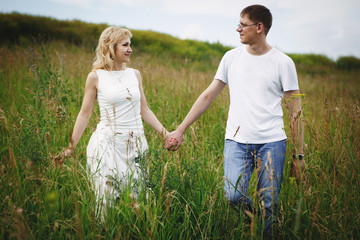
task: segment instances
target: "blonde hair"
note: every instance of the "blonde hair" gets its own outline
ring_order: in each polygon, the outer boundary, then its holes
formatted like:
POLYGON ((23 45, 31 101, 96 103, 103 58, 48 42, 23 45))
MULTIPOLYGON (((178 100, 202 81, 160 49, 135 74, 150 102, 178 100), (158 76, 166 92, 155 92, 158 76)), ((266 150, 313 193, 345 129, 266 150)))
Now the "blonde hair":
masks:
POLYGON ((131 38, 132 36, 131 32, 127 29, 122 28, 114 26, 112 26, 105 29, 100 36, 97 48, 96 49, 96 56, 93 62, 93 70, 102 69, 108 70, 112 69, 114 65, 115 49, 116 45, 121 41, 127 37, 131 38))

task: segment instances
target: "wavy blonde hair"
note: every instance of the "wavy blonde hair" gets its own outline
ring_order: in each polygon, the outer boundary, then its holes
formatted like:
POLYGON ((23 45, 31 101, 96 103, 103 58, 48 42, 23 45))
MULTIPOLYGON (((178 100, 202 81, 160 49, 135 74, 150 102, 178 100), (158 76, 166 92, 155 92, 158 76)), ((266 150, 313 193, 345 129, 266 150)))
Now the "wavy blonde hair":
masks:
POLYGON ((100 36, 97 48, 96 49, 96 56, 93 62, 92 68, 94 70, 101 69, 110 70, 114 67, 115 48, 118 43, 127 37, 132 38, 132 33, 128 29, 112 26, 105 29, 100 36))

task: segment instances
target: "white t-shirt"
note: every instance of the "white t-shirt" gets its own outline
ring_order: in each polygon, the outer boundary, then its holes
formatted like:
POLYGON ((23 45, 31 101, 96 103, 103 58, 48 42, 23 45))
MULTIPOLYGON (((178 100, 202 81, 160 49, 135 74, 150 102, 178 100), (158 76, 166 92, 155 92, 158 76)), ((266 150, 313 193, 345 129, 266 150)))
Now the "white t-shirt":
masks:
POLYGON ((222 59, 214 78, 220 80, 229 85, 230 99, 230 104, 225 138, 233 140, 240 143, 257 144, 262 144, 286 139, 283 120, 283 111, 281 105, 283 95, 285 91, 295 90, 299 89, 296 70, 292 59, 277 49, 273 48, 265 54, 259 56, 251 55, 246 49, 244 45, 227 52, 222 59))

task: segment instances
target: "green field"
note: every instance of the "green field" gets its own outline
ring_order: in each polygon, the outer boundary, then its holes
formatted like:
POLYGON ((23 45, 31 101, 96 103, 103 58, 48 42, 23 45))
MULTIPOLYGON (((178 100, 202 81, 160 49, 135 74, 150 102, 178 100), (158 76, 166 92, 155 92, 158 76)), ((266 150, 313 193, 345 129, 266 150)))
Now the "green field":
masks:
MULTIPOLYGON (((148 126, 144 125, 149 147, 149 158, 150 180, 153 185, 150 197, 146 198, 146 190, 142 191, 137 202, 127 190, 116 204, 109 210, 103 225, 95 215, 96 202, 86 174, 86 148, 89 138, 99 119, 99 113, 96 105, 89 124, 73 156, 59 169, 52 166, 52 158, 68 145, 71 132, 82 101, 86 77, 91 68, 97 36, 105 26, 74 22, 63 22, 47 19, 39 19, 42 23, 63 31, 46 38, 25 35, 23 19, 38 19, 15 14, 0 16, 1 27, 0 72, 0 239, 260 239, 260 219, 256 216, 251 223, 245 221, 245 217, 230 207, 224 197, 222 155, 229 100, 227 88, 220 94, 206 113, 187 130, 184 143, 177 152, 164 151, 162 138, 148 126), (13 30, 7 37, 2 33, 13 30), (77 37, 80 27, 84 31, 77 37)), ((301 91, 306 96, 302 98, 305 129, 305 149, 307 169, 305 181, 299 184, 289 176, 292 146, 289 144, 281 195, 279 217, 275 223, 277 232, 276 239, 360 239, 360 233, 360 166, 360 85, 358 59, 350 56, 333 61, 322 55, 291 55, 296 63, 301 91)), ((222 55, 230 48, 221 45, 179 39, 163 34, 145 31, 134 31, 131 67, 139 69, 142 74, 145 93, 149 106, 168 130, 174 130, 182 121, 198 96, 211 83, 222 55)), ((252 178, 250 195, 256 200, 256 181, 252 178)))

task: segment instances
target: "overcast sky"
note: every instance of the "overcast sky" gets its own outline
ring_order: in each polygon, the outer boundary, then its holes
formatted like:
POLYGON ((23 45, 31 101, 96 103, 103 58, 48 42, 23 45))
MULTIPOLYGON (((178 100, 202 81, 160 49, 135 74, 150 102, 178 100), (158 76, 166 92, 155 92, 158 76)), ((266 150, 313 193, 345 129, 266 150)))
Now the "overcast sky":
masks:
POLYGON ((71 20, 76 19, 88 22, 122 26, 139 30, 151 30, 169 34, 183 39, 187 38, 211 42, 219 42, 226 45, 235 47, 240 45, 239 35, 236 31, 236 27, 239 22, 239 13, 245 7, 252 4, 262 4, 268 7, 273 15, 273 26, 268 35, 268 43, 287 53, 308 53, 323 54, 334 60, 341 56, 355 56, 360 58, 360 0, 261 0, 257 1, 243 0, 0 0, 0 12, 7 13, 15 11, 21 13, 27 13, 32 15, 47 16, 63 20, 71 20))

